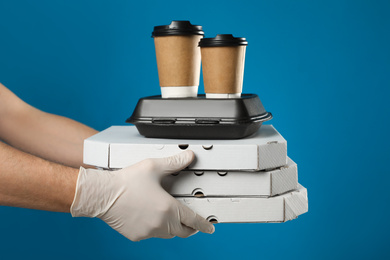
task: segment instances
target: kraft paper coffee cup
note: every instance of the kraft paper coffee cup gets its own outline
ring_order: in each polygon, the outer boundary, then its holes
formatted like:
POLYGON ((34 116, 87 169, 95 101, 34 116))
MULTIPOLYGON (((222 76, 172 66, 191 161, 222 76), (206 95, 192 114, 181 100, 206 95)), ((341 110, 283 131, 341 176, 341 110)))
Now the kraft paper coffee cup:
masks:
POLYGON ((200 49, 198 46, 200 39, 203 38, 204 33, 201 26, 193 25, 188 21, 172 21, 171 25, 155 26, 152 35, 155 44, 156 56, 161 93, 163 98, 193 97, 197 97, 200 76, 201 56, 200 49))
POLYGON ((220 34, 213 38, 204 38, 200 40, 199 45, 201 49, 202 66, 203 74, 204 87, 207 98, 240 98, 242 91, 245 57, 246 47, 248 43, 245 38, 237 38, 230 34, 220 34))

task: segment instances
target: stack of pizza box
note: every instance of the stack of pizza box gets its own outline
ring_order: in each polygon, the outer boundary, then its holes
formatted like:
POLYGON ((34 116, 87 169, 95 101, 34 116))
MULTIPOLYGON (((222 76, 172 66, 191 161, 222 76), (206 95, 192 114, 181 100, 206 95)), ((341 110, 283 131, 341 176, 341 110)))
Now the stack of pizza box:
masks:
POLYGON ((140 135, 135 126, 113 126, 85 140, 84 145, 84 163, 90 165, 106 169, 119 169, 133 164, 147 158, 159 158, 173 155, 187 149, 194 151, 196 158, 192 164, 186 169, 163 179, 162 186, 175 198, 211 222, 226 223, 261 222, 283 222, 294 219, 308 211, 307 189, 298 183, 297 164, 287 156, 287 142, 272 125, 263 125, 255 134, 242 139, 227 140, 172 139, 146 138, 140 135))

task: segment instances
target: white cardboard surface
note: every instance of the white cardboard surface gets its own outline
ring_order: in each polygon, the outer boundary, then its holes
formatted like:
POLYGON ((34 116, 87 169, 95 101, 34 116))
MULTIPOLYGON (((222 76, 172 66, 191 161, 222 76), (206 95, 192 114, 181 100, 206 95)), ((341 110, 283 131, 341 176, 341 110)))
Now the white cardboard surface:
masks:
POLYGON ((188 145, 188 149, 195 151, 196 159, 189 167, 189 169, 200 170, 237 170, 256 171, 280 167, 287 164, 287 142, 276 130, 272 125, 263 125, 257 133, 247 138, 234 140, 206 140, 184 139, 169 139, 147 138, 140 135, 135 126, 113 126, 89 138, 84 141, 84 163, 90 165, 105 168, 109 168, 113 169, 126 167, 147 158, 159 158, 173 155, 184 151, 178 146, 182 144, 188 145), (211 146, 212 144, 212 149, 205 149, 211 146))
POLYGON ((288 165, 273 170, 253 172, 223 171, 182 171, 177 175, 171 175, 163 178, 162 185, 167 192, 174 196, 194 196, 197 192, 201 192, 205 196, 230 196, 234 197, 241 196, 258 196, 267 197, 272 196, 296 189, 298 186, 298 181, 297 164, 288 158, 288 165))
POLYGON ((308 211, 308 205, 307 190, 302 186, 300 184, 296 190, 277 196, 266 198, 251 197, 239 198, 199 198, 177 197, 176 199, 181 203, 187 206, 196 212, 201 216, 209 220, 214 219, 221 223, 270 222, 283 222, 297 218, 300 215, 308 211))

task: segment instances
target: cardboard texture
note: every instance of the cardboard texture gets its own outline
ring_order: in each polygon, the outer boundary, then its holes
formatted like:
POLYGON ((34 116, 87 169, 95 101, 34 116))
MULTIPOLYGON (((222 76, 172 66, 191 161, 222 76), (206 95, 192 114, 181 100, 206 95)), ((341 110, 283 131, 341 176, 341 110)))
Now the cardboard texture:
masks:
POLYGON ((192 149, 196 155, 196 159, 189 167, 190 170, 226 170, 257 171, 267 169, 271 169, 283 166, 287 164, 287 142, 276 130, 272 125, 263 125, 257 133, 244 139, 230 140, 206 140, 184 139, 169 139, 147 138, 140 135, 135 126, 113 126, 89 138, 84 141, 84 163, 90 165, 110 169, 122 168, 136 163, 147 158, 159 158, 177 154, 186 149, 192 149))
POLYGON ((199 86, 200 71, 201 57, 200 48, 198 47, 198 43, 203 36, 201 35, 185 35, 181 36, 164 36, 154 37, 157 64, 160 86, 163 87, 186 86, 199 86))
POLYGON ((177 197, 176 199, 181 203, 187 206, 196 212, 201 216, 211 221, 215 220, 219 223, 225 223, 276 222, 283 222, 297 218, 300 215, 308 211, 307 189, 302 186, 300 184, 296 190, 277 196, 266 198, 247 197, 243 198, 234 197, 236 198, 199 198, 177 197))
POLYGON ((298 188, 298 180, 297 165, 289 157, 287 165, 273 170, 256 172, 220 171, 183 171, 176 175, 171 175, 164 178, 161 184, 167 192, 174 196, 230 196, 234 197, 251 196, 258 196, 267 197, 277 195, 298 188))
POLYGON ((242 91, 244 68, 246 46, 224 46, 222 47, 201 47, 202 63, 203 77, 205 93, 226 93, 228 94, 241 93, 242 91))

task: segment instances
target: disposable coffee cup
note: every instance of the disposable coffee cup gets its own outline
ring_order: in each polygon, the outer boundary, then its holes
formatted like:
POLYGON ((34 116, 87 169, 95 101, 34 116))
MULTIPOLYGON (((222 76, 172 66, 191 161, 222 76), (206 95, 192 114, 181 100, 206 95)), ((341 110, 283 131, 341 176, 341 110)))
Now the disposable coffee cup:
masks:
POLYGON ((201 26, 193 25, 188 21, 172 21, 170 25, 155 26, 152 35, 154 39, 159 79, 161 90, 162 98, 171 98, 196 97, 198 93, 199 80, 200 76, 201 56, 200 49, 198 44, 204 33, 201 26))
POLYGON ((248 43, 245 38, 237 38, 230 34, 219 34, 214 38, 204 38, 200 40, 199 45, 201 49, 202 66, 204 86, 206 98, 237 98, 241 97, 243 81, 246 47, 248 43))

